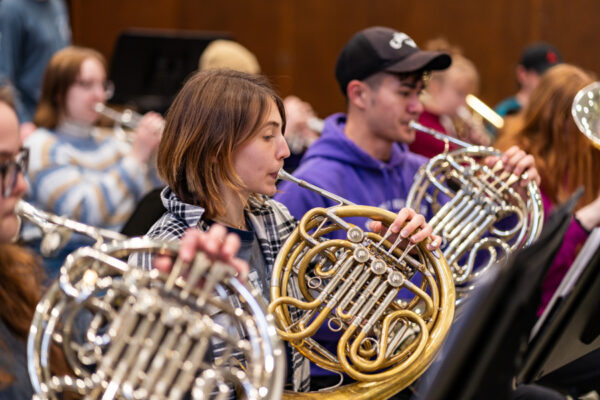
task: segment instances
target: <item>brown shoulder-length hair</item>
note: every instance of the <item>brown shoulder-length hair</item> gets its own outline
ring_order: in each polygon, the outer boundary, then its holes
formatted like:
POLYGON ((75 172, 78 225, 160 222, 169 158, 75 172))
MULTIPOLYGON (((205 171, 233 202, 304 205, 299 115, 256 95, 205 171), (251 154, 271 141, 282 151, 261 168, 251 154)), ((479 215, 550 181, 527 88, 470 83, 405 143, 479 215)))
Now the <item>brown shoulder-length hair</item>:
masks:
POLYGON ((552 67, 545 73, 531 95, 528 104, 510 131, 506 131, 500 134, 495 146, 501 150, 505 150, 514 144, 534 156, 537 168, 542 178, 541 187, 544 193, 556 204, 564 202, 580 186, 585 186, 585 191, 578 205, 577 209, 593 201, 597 196, 600 189, 600 181, 595 172, 600 170, 600 152, 577 128, 571 115, 571 108, 575 96, 580 89, 593 82, 594 78, 576 66, 563 64, 552 67))
POLYGON ((76 80, 81 70, 81 66, 86 59, 92 58, 96 59, 103 65, 106 71, 106 60, 98 51, 88 48, 73 46, 69 46, 54 54, 46 68, 42 83, 41 96, 34 117, 34 123, 39 126, 52 129, 57 126, 60 116, 65 112, 66 93, 76 80))
POLYGON ((250 140, 267 117, 272 100, 275 104, 282 119, 282 131, 285 131, 285 114, 282 101, 264 76, 225 69, 215 69, 195 73, 185 84, 176 97, 166 116, 165 127, 157 155, 157 167, 160 175, 182 201, 204 207, 207 217, 212 218, 222 216, 225 212, 221 190, 223 185, 232 189, 241 196, 244 184, 234 170, 232 157, 235 151, 250 140))

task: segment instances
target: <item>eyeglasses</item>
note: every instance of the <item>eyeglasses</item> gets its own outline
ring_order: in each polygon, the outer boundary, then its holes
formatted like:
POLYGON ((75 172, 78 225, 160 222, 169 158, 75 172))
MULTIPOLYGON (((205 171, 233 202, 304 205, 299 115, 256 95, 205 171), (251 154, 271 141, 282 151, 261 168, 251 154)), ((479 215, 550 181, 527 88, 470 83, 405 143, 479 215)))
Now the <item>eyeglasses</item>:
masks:
POLYGON ((6 198, 12 195, 17 184, 18 178, 18 174, 22 173, 24 176, 27 172, 29 156, 29 149, 25 148, 21 148, 18 153, 13 159, 6 161, 0 163, 0 172, 2 187, 2 197, 6 198))
POLYGON ((91 90, 97 85, 101 86, 104 92, 107 99, 109 99, 113 96, 114 92, 114 85, 112 81, 107 81, 101 82, 90 80, 83 80, 79 79, 74 82, 75 85, 79 86, 85 90, 91 90))

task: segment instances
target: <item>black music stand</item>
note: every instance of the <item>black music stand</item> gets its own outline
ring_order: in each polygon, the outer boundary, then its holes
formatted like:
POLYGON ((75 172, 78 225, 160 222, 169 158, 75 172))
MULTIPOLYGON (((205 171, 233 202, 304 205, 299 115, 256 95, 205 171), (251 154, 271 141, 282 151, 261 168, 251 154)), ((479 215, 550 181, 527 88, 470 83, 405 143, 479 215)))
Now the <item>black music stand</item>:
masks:
POLYGON ((111 103, 131 107, 142 113, 149 111, 166 112, 183 83, 190 74, 198 69, 199 57, 211 41, 218 39, 233 39, 229 33, 215 32, 169 31, 164 30, 128 29, 118 37, 113 54, 108 78, 115 84, 115 91, 111 103))
POLYGON ((538 380, 559 368, 587 354, 600 348, 600 229, 596 228, 591 234, 557 290, 541 318, 534 328, 523 366, 518 375, 519 382, 530 382, 538 380))
POLYGON ((573 210, 582 191, 578 191, 576 195, 555 211, 548 220, 538 240, 530 246, 513 254, 506 264, 498 266, 485 275, 464 305, 460 318, 452 327, 448 338, 436 360, 420 380, 413 398, 424 400, 468 400, 477 399, 504 400, 510 397, 511 386, 531 329, 536 319, 536 313, 541 297, 541 282, 561 245, 565 233, 570 223, 573 210))

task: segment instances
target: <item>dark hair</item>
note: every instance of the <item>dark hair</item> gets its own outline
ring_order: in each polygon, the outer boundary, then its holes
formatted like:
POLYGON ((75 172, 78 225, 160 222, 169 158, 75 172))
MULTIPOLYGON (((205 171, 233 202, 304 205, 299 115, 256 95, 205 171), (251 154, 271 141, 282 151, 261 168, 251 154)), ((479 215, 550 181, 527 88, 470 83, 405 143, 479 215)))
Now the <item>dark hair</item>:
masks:
POLYGON ((207 217, 214 218, 223 215, 225 211, 222 201, 221 184, 230 187, 242 197, 243 183, 234 170, 232 156, 234 151, 251 139, 267 116, 270 100, 274 101, 282 120, 282 131, 285 131, 285 115, 283 103, 265 77, 226 69, 215 69, 195 73, 185 84, 175 99, 167 114, 165 127, 158 151, 157 166, 160 175, 182 201, 191 204, 201 205, 205 208, 207 217))
POLYGON ((95 50, 88 48, 73 46, 69 46, 55 53, 49 62, 43 78, 41 95, 34 118, 34 123, 39 126, 51 129, 55 128, 58 123, 60 115, 65 111, 66 93, 76 80, 81 70, 81 66, 86 59, 93 58, 97 60, 106 68, 106 62, 104 57, 100 53, 95 50))
POLYGON ((419 70, 414 72, 402 73, 394 73, 383 71, 371 75, 363 80, 364 83, 368 85, 371 89, 376 91, 380 86, 383 80, 386 75, 391 75, 395 77, 400 81, 406 81, 408 80, 415 83, 422 81, 425 83, 429 78, 431 72, 423 70, 419 70))

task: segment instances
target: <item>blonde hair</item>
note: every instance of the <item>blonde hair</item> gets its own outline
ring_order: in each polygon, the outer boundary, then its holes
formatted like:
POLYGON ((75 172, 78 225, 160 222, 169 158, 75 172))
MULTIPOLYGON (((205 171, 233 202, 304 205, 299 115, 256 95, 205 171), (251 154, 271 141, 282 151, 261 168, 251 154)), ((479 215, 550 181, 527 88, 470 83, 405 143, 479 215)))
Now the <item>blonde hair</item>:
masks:
POLYGON ((201 55, 199 61, 199 69, 203 70, 225 68, 252 74, 257 74, 261 72, 260 66, 257 59, 253 53, 239 43, 233 41, 220 39, 212 42, 208 45, 201 55))
POLYGON ((430 75, 430 80, 436 80, 442 82, 446 80, 448 76, 454 74, 468 78, 471 84, 471 88, 470 93, 477 94, 479 90, 480 80, 479 74, 475 65, 472 61, 464 56, 460 48, 452 45, 444 38, 436 38, 427 42, 424 48, 429 51, 442 51, 450 54, 452 58, 452 64, 445 70, 432 71, 430 75))

